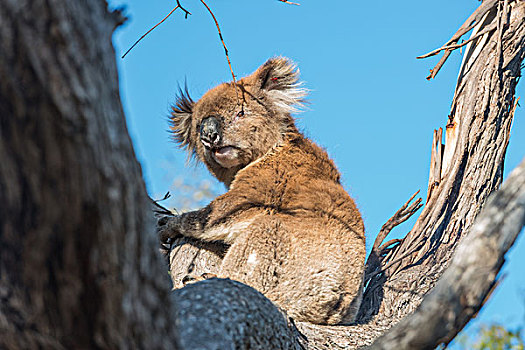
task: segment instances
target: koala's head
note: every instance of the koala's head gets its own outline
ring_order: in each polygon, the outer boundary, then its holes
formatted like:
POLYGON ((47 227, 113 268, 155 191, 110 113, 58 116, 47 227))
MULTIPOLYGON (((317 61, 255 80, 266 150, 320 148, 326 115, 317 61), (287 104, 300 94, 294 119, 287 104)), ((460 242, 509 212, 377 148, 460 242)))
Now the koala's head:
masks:
POLYGON ((212 89, 196 102, 191 99, 186 91, 182 90, 172 111, 171 122, 175 141, 189 152, 190 156, 195 156, 204 163, 217 178, 229 186, 236 172, 262 156, 274 147, 282 143, 287 133, 296 131, 293 118, 289 114, 296 111, 296 106, 301 105, 306 95, 306 90, 301 88, 298 69, 290 60, 280 57, 270 59, 250 75, 235 83, 224 83, 212 89))

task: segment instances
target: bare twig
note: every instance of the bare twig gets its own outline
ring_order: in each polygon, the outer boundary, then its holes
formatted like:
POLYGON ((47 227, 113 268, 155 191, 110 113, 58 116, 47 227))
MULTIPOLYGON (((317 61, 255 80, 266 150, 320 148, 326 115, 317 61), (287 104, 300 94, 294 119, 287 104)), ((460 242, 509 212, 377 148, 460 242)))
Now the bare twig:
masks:
MULTIPOLYGON (((180 0, 176 0, 178 5, 170 11, 164 18, 150 29, 137 40, 122 56, 122 59, 143 39, 151 32, 157 27, 169 18, 177 9, 181 9, 185 14, 185 19, 189 15, 191 15, 191 13, 180 5, 180 0)), ((229 56, 229 52, 225 44, 219 24, 213 12, 204 0, 200 0, 212 17, 216 25, 220 40, 224 49, 229 68, 233 79, 234 86, 236 86, 236 77, 232 68, 231 62, 229 56)), ((284 0, 279 0, 287 3, 295 5, 300 5, 295 3, 284 0)))
POLYGON ((485 0, 469 17, 452 37, 442 48, 438 49, 440 51, 434 52, 434 51, 429 54, 420 57, 422 58, 432 56, 443 50, 446 51, 436 66, 430 71, 430 75, 426 79, 429 80, 435 77, 450 55, 453 49, 460 47, 456 45, 461 37, 475 27, 483 17, 487 13, 495 7, 499 0, 485 0), (446 48, 450 46, 453 48, 446 48))
MULTIPOLYGON (((229 52, 225 44, 219 24, 213 12, 204 0, 200 0, 212 17, 216 25, 220 40, 223 46, 228 64, 233 80, 234 86, 236 86, 236 77, 232 68, 231 62, 229 56, 229 52)), ((150 29, 135 42, 122 56, 122 59, 144 38, 157 27, 170 17, 176 10, 180 8, 185 14, 185 19, 189 15, 191 15, 191 13, 180 5, 180 0, 176 0, 178 5, 170 11, 164 18, 150 29)), ((285 0, 279 0, 290 4, 299 5, 295 3, 289 2, 285 0)))
POLYGON ((421 191, 416 191, 410 198, 382 227, 377 236, 366 264, 365 279, 365 283, 372 277, 377 274, 377 269, 385 259, 386 248, 395 243, 401 242, 401 240, 392 240, 382 245, 383 242, 393 228, 408 220, 413 214, 423 206, 421 198, 418 198, 414 203, 410 204, 419 193, 421 191))
POLYGON ((390 232, 393 228, 404 222, 410 218, 413 214, 423 206, 421 197, 419 198, 413 203, 409 206, 413 199, 420 193, 419 189, 417 192, 413 194, 407 202, 385 223, 382 227, 374 243, 372 250, 378 251, 379 247, 390 232))
POLYGON ((494 23, 489 26, 482 31, 478 33, 474 36, 463 42, 459 44, 447 45, 443 46, 424 55, 416 57, 416 59, 422 59, 434 56, 444 50, 452 51, 454 50, 462 47, 482 36, 496 29, 496 23, 494 23))
POLYGON ((158 215, 163 215, 174 216, 175 214, 171 211, 158 203, 159 201, 163 201, 171 197, 171 196, 170 192, 167 192, 163 198, 158 200, 154 200, 150 198, 154 206, 155 206, 154 213, 158 215))
POLYGON ((164 18, 150 29, 137 40, 122 56, 121 58, 124 58, 138 43, 157 27, 170 17, 179 7, 185 14, 185 18, 187 18, 188 14, 190 15, 192 14, 180 5, 179 0, 177 0, 177 6, 170 11, 164 18))
POLYGON ((232 68, 232 67, 229 56, 229 52, 225 44, 219 24, 214 14, 210 8, 206 3, 204 0, 200 0, 201 2, 206 8, 212 17, 216 25, 218 31, 219 37, 224 48, 225 53, 230 70, 232 77, 234 85, 235 87, 236 85, 236 77, 232 68))
POLYGON ((171 196, 170 192, 168 191, 164 196, 162 199, 156 200, 154 201, 157 202, 163 201, 170 198, 171 196))

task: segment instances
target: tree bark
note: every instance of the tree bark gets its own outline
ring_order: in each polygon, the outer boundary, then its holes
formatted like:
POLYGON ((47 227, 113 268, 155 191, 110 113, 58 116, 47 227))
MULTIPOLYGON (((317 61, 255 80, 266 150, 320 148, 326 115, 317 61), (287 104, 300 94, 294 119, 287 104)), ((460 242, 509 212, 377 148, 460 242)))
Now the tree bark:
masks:
MULTIPOLYGON (((514 103, 514 90, 524 56, 524 1, 510 1, 508 26, 503 26, 501 50, 492 32, 484 44, 475 41, 471 50, 481 48, 480 54, 472 55, 459 81, 441 166, 441 176, 424 211, 408 237, 391 251, 392 258, 381 263, 393 267, 374 276, 370 283, 362 312, 363 324, 350 327, 325 327, 293 323, 259 293, 240 283, 217 279, 201 282, 170 293, 166 266, 158 253, 151 207, 127 131, 119 97, 115 54, 111 45, 112 31, 123 19, 118 11, 108 12, 103 0, 0 0, 0 184, 0 348, 199 348, 320 349, 354 347, 368 344, 417 307, 421 299, 435 284, 461 236, 470 229, 474 218, 490 192, 499 185, 514 103), (419 250, 395 264, 396 254, 410 253, 414 246, 419 250)), ((186 255, 200 270, 221 254, 205 255, 183 245, 180 251, 190 249, 186 255)), ((186 259, 176 268, 187 269, 193 263, 186 259)), ((459 326, 471 316, 464 314, 459 326)), ((501 17, 485 18, 486 23, 501 17)), ((504 251, 495 249, 500 258, 504 251)))
POLYGON ((136 160, 127 130, 119 96, 117 71, 111 39, 114 28, 124 20, 119 12, 108 12, 105 1, 59 1, 1 0, 0 6, 0 143, 0 348, 15 349, 54 348, 152 348, 169 347, 176 339, 173 329, 174 313, 162 260, 153 248, 156 244, 153 222, 139 164, 136 160))
POLYGON ((404 319, 389 332, 373 343, 372 349, 412 349, 416 350, 434 348, 437 344, 444 343, 448 344, 475 314, 479 311, 497 283, 496 277, 504 262, 504 255, 510 248, 525 224, 525 157, 521 164, 511 173, 501 189, 492 195, 465 238, 461 241, 449 266, 433 290, 425 299, 416 312, 404 319))
MULTIPOLYGON (((511 1, 507 8, 508 25, 499 32, 492 31, 472 42, 466 52, 451 110, 446 127, 446 145, 440 143, 436 147, 444 149, 439 166, 441 172, 432 179, 434 186, 425 207, 411 231, 399 245, 395 247, 389 258, 384 260, 384 264, 401 259, 371 280, 365 294, 361 317, 362 322, 377 314, 376 321, 382 318, 390 322, 399 320, 419 306, 423 296, 431 290, 447 266, 457 244, 472 225, 474 219, 484 204, 489 194, 499 187, 502 179, 504 157, 510 135, 510 129, 515 107, 515 88, 521 73, 521 65, 525 56, 525 6, 523 1, 511 1), (499 52, 498 45, 501 41, 503 49, 499 52)), ((504 11, 498 8, 497 1, 492 1, 493 7, 479 23, 478 32, 502 19, 504 11)), ((486 0, 480 7, 491 2, 486 0)))

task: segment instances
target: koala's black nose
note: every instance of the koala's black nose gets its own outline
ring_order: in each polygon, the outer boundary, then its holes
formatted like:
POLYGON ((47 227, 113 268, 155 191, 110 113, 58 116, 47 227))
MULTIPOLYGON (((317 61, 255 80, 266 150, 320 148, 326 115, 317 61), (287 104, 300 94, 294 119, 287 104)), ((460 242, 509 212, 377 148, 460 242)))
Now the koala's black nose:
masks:
POLYGON ((202 121, 201 125, 200 134, 201 140, 203 143, 207 143, 211 146, 218 145, 221 140, 220 128, 219 121, 214 117, 208 117, 202 121))

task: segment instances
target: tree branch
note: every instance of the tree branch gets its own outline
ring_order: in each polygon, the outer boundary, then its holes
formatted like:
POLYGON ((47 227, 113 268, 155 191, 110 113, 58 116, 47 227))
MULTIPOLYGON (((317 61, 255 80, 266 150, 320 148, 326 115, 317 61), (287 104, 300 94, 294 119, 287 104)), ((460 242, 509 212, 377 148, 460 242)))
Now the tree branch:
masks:
POLYGON ((170 11, 163 19, 151 28, 136 41, 121 57, 123 59, 137 44, 151 32, 171 16, 176 10, 180 8, 185 14, 185 19, 189 15, 191 15, 191 13, 183 7, 180 4, 179 0, 177 0, 177 6, 170 11))
POLYGON ((496 5, 499 0, 485 0, 471 15, 457 31, 447 43, 441 48, 432 52, 429 54, 418 57, 419 58, 423 58, 432 56, 445 49, 445 53, 438 63, 430 72, 430 75, 426 78, 429 80, 435 77, 450 55, 453 50, 457 49, 456 45, 460 38, 480 23, 480 22, 488 12, 494 9, 496 5))
POLYGON ((367 284, 370 279, 377 274, 381 272, 376 270, 381 264, 389 250, 393 249, 392 244, 398 244, 403 240, 392 240, 384 244, 382 244, 385 239, 394 227, 399 225, 407 220, 423 206, 421 197, 419 198, 413 203, 411 203, 420 191, 416 191, 410 198, 382 227, 376 238, 370 254, 367 261, 366 265, 364 283, 367 284))
POLYGON ((449 267, 434 289, 424 300, 416 312, 405 319, 376 341, 369 349, 433 349, 441 343, 448 344, 481 308, 495 285, 497 276, 504 262, 504 256, 516 239, 525 224, 525 158, 521 163, 509 176, 500 190, 494 193, 476 219, 469 233, 459 245, 449 267))

